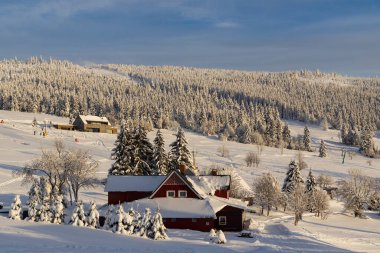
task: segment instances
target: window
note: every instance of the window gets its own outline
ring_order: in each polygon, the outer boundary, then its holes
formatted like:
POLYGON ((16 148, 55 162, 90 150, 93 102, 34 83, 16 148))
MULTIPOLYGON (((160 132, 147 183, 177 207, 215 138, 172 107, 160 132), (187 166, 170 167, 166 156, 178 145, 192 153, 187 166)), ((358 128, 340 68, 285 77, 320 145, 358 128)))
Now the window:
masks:
POLYGON ((179 191, 179 197, 182 198, 186 198, 187 196, 187 191, 179 191))
POLYGON ((198 221, 197 220, 196 218, 192 218, 192 222, 194 223, 198 221))
POLYGON ((219 219, 219 225, 226 225, 227 223, 227 221, 226 216, 220 216, 219 219))
POLYGON ((174 198, 175 196, 175 191, 166 191, 166 196, 168 197, 170 197, 174 198))
POLYGON ((205 223, 207 227, 208 226, 211 224, 208 222, 205 223))

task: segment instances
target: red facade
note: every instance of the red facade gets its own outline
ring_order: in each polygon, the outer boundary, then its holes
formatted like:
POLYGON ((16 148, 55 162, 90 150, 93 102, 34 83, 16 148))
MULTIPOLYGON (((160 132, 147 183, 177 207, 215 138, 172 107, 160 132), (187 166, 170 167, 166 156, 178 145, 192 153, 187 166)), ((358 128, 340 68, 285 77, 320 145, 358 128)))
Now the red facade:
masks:
POLYGON ((108 192, 108 204, 112 204, 114 205, 125 202, 131 202, 140 199, 145 198, 150 196, 152 192, 142 192, 131 191, 127 192, 108 192))
POLYGON ((166 218, 163 221, 166 228, 179 229, 188 229, 201 231, 205 232, 209 232, 213 227, 214 229, 214 219, 212 218, 199 218, 195 219, 189 218, 178 218, 174 219, 166 218))
POLYGON ((196 198, 200 199, 200 197, 195 193, 193 189, 188 186, 184 181, 184 180, 179 177, 176 173, 174 173, 166 180, 161 184, 156 192, 154 192, 152 198, 167 197, 167 191, 175 191, 175 196, 176 198, 180 197, 179 194, 180 191, 186 191, 186 198, 196 198))
POLYGON ((216 190, 214 194, 215 196, 223 198, 229 199, 229 190, 216 190))

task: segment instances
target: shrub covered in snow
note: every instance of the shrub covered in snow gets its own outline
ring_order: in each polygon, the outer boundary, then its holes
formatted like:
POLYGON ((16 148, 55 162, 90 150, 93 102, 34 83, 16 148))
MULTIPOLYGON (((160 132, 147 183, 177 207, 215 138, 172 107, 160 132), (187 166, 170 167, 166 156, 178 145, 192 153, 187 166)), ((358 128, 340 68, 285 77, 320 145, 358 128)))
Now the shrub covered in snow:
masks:
POLYGON ((123 221, 125 229, 127 234, 133 234, 134 229, 135 225, 134 222, 134 218, 136 214, 136 212, 131 208, 128 213, 125 214, 124 221, 123 221))
POLYGON ((219 244, 223 244, 227 243, 227 241, 224 234, 222 230, 219 230, 217 233, 217 237, 215 241, 215 243, 219 244))
POLYGON ((61 224, 63 219, 64 212, 63 199, 61 195, 57 195, 55 198, 54 202, 52 206, 52 217, 53 215, 52 223, 59 224, 61 224))
POLYGON ((114 214, 114 206, 109 204, 108 209, 105 216, 105 221, 103 225, 103 229, 108 230, 112 229, 112 221, 114 214))
POLYGON ((22 205, 19 194, 18 196, 17 194, 14 199, 12 205, 11 203, 11 207, 9 211, 9 218, 15 220, 21 220, 22 218, 22 205))
POLYGON ((147 209, 146 207, 145 212, 141 220, 140 230, 136 232, 141 236, 146 237, 148 237, 148 232, 150 231, 152 224, 152 220, 151 211, 148 207, 147 209))
POLYGON ((122 234, 126 234, 125 227, 124 229, 124 224, 123 222, 125 214, 123 208, 121 204, 119 204, 118 208, 115 215, 113 216, 112 223, 112 231, 115 233, 122 234))
POLYGON ((83 204, 81 201, 76 203, 76 206, 73 211, 71 216, 70 223, 71 224, 74 226, 85 226, 86 224, 86 219, 84 210, 83 205, 83 204))
POLYGON ((28 216, 27 220, 32 221, 38 221, 38 211, 37 209, 38 203, 36 198, 33 198, 29 200, 28 209, 28 216))
POLYGON ((87 219, 87 226, 93 228, 98 228, 99 226, 99 213, 96 208, 96 205, 94 201, 92 201, 90 205, 90 210, 87 219))
POLYGON ((168 237, 166 233, 166 228, 163 223, 162 216, 159 211, 159 209, 158 209, 152 220, 152 225, 149 230, 148 235, 151 238, 155 240, 163 239, 167 239, 168 237))
POLYGON ((209 240, 212 242, 214 242, 217 236, 216 237, 216 233, 214 229, 211 229, 209 235, 209 240))
POLYGON ((50 222, 51 220, 51 216, 49 200, 47 199, 45 199, 40 207, 39 211, 38 212, 38 220, 44 222, 50 222))

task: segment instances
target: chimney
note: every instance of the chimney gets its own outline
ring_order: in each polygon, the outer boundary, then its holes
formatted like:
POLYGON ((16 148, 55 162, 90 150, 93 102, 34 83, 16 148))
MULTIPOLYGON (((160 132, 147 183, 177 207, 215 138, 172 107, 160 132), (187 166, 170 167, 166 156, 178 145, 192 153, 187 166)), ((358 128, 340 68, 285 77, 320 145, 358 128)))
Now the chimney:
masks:
POLYGON ((181 172, 184 176, 185 175, 186 167, 186 165, 184 164, 180 164, 179 167, 180 174, 181 172))

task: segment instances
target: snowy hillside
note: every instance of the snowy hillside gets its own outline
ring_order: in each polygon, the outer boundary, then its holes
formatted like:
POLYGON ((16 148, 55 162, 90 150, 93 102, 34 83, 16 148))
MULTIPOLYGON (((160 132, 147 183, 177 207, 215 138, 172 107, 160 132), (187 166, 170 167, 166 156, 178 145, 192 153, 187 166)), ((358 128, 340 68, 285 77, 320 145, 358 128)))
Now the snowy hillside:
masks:
MULTIPOLYGON (((333 201, 330 215, 326 221, 308 215, 296 228, 292 223, 292 217, 285 213, 274 212, 271 217, 253 216, 262 226, 262 231, 256 239, 243 239, 236 237, 236 233, 226 233, 228 244, 224 246, 208 244, 207 233, 190 231, 168 230, 171 240, 157 242, 146 239, 116 235, 103 231, 60 225, 44 224, 10 220, 0 215, 0 252, 15 252, 19 251, 38 252, 125 252, 127 248, 134 252, 146 252, 154 249, 160 252, 261 252, 284 251, 321 252, 346 252, 355 251, 380 252, 380 216, 369 212, 369 219, 356 219, 343 213, 341 203, 333 201)), ((15 194, 20 194, 24 203, 29 186, 21 186, 21 179, 12 177, 12 172, 41 154, 41 149, 51 148, 56 138, 61 138, 69 149, 87 149, 93 157, 101 163, 96 174, 101 179, 105 178, 112 162, 109 158, 117 135, 91 133, 73 132, 53 129, 49 129, 47 138, 42 137, 40 128, 31 126, 34 116, 41 126, 48 122, 68 122, 69 119, 43 114, 0 111, 0 121, 5 120, 0 125, 0 200, 5 207, 9 206, 15 194)), ((260 156, 261 162, 258 167, 247 167, 244 160, 248 151, 258 151, 256 145, 225 141, 219 141, 216 136, 205 136, 191 132, 186 132, 190 150, 194 150, 197 165, 203 170, 212 166, 233 167, 251 185, 255 177, 269 171, 282 183, 290 160, 295 159, 298 151, 284 149, 282 154, 281 149, 265 147, 260 156), (217 150, 223 144, 229 151, 229 157, 222 157, 217 150)), ((315 175, 324 174, 332 176, 335 181, 347 177, 347 169, 356 168, 375 178, 380 178, 380 160, 367 158, 356 152, 357 148, 345 146, 339 142, 337 130, 324 131, 320 126, 309 126, 312 139, 312 148, 317 149, 321 139, 326 140, 328 157, 320 159, 317 152, 303 152, 305 160, 315 175), (341 153, 343 148, 355 152, 352 158, 347 156, 343 165, 341 153)), ((94 199, 99 206, 107 202, 107 195, 101 186, 94 189, 84 190, 80 193, 80 198, 87 202, 94 199)), ((292 135, 303 134, 304 123, 288 121, 292 135)), ((174 140, 174 131, 162 130, 167 146, 174 140)), ((149 133, 150 140, 155 136, 155 130, 149 133)), ((379 133, 374 141, 380 146, 379 133)), ((306 177, 308 170, 303 170, 301 176, 306 177)))

